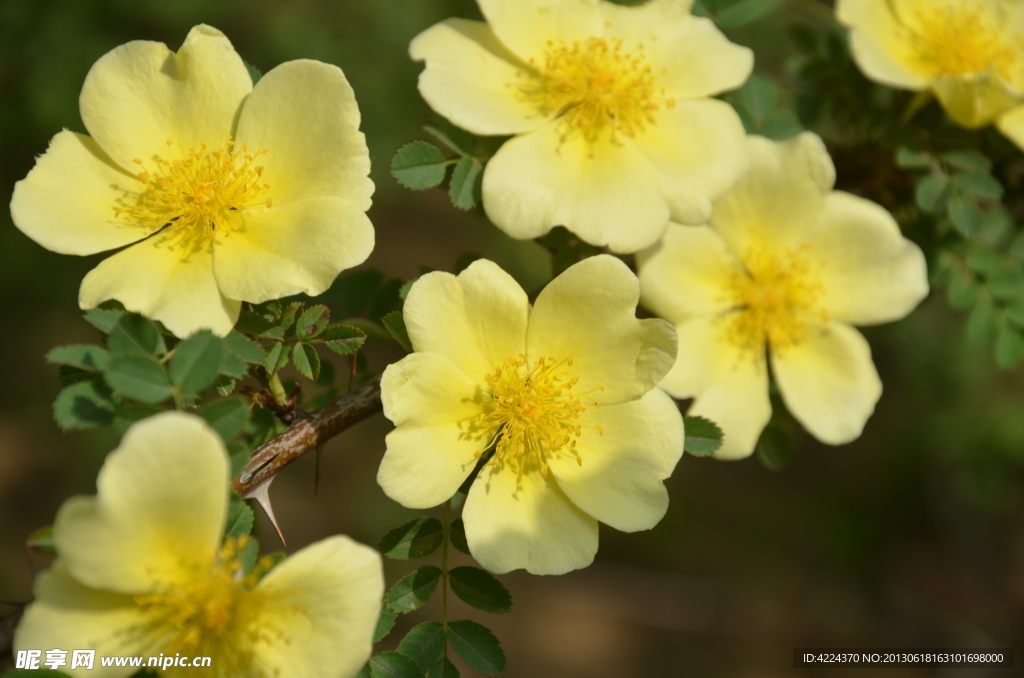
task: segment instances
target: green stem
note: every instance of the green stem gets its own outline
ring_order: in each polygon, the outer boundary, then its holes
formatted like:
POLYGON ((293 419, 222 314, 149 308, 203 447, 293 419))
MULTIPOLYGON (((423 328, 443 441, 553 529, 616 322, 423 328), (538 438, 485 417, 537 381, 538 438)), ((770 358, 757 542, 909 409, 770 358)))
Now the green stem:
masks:
POLYGON ((270 373, 268 381, 271 392, 272 395, 279 406, 284 407, 288 405, 288 399, 283 386, 277 373, 275 372, 271 374, 270 373))

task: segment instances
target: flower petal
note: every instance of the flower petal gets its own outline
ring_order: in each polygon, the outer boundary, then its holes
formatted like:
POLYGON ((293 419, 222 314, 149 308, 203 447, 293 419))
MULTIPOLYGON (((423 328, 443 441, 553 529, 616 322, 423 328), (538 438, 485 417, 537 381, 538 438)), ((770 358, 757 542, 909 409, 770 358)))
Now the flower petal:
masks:
POLYGON ((675 326, 679 337, 679 358, 660 385, 675 398, 696 398, 687 414, 706 417, 719 425, 724 433, 723 445, 713 455, 720 459, 737 459, 746 457, 753 453, 760 434, 772 416, 768 390, 768 374, 763 352, 755 355, 732 344, 726 336, 728 316, 716 318, 693 318, 675 326))
POLYGON ((995 72, 987 72, 962 75, 936 77, 930 85, 946 111, 953 120, 960 125, 972 129, 980 128, 990 123, 1006 112, 1024 103, 1024 93, 1012 86, 995 72))
POLYGON ((589 396, 605 406, 638 398, 653 388, 671 368, 676 354, 676 336, 670 324, 660 319, 636 319, 635 312, 639 296, 639 281, 623 262, 609 255, 597 255, 572 266, 552 281, 539 295, 532 313, 527 337, 528 357, 533 361, 545 356, 557 360, 572 358, 571 373, 579 377, 578 393, 601 389, 589 396))
POLYGON ((160 42, 134 41, 118 47, 99 59, 88 72, 80 97, 81 117, 89 132, 103 150, 122 168, 134 169, 133 159, 151 160, 155 155, 167 158, 169 150, 166 141, 171 140, 176 146, 174 152, 183 153, 204 143, 218 148, 233 131, 237 114, 244 98, 252 89, 251 80, 242 60, 222 33, 210 26, 198 25, 190 31, 179 51, 175 54, 160 42))
POLYGON ((834 192, 827 197, 819 224, 810 237, 814 254, 826 262, 821 272, 826 292, 824 304, 831 318, 859 325, 888 322, 906 316, 928 293, 927 269, 924 256, 919 247, 902 236, 899 227, 888 211, 873 202, 842 192, 834 192))
POLYGON ((474 384, 483 384, 486 377, 511 356, 525 354, 529 303, 525 292, 513 278, 491 261, 479 259, 457 276, 436 271, 423 276, 412 286, 403 308, 404 318, 413 347, 418 352, 430 352, 444 356, 474 384))
POLYGON ((45 154, 40 157, 26 178, 15 185, 11 206, 11 218, 20 230, 47 249, 64 254, 86 255, 120 247, 141 239, 153 232, 154 228, 117 220, 117 210, 124 207, 125 196, 141 191, 141 184, 137 179, 117 167, 92 138, 65 130, 54 136, 45 154))
POLYGON ((426 69, 419 75, 418 89, 430 107, 463 129, 479 135, 504 135, 525 132, 537 127, 549 118, 519 96, 518 89, 529 75, 524 64, 500 43, 487 23, 460 19, 448 19, 422 32, 410 43, 410 55, 413 60, 426 62, 426 69))
POLYGON ((485 568, 499 574, 522 568, 533 574, 561 574, 590 565, 598 549, 598 522, 569 501, 551 474, 545 479, 536 468, 517 474, 507 463, 483 466, 470 489, 463 512, 467 541, 473 557, 485 568))
POLYGON ((549 40, 571 42, 603 34, 603 19, 599 8, 600 0, 478 0, 479 7, 499 40, 522 60, 527 62, 532 57, 540 57, 547 47, 549 40))
POLYGON ((723 239, 708 226, 681 226, 673 224, 669 226, 664 238, 656 246, 637 255, 642 304, 661 317, 674 323, 699 315, 716 315, 729 309, 733 305, 728 290, 732 276, 742 271, 738 261, 729 251, 723 239))
MULTIPOLYGON (((151 640, 136 630, 145 627, 149 620, 135 603, 133 596, 88 588, 74 579, 59 558, 49 569, 38 576, 34 586, 35 600, 27 608, 15 632, 13 646, 14 650, 85 649, 95 650, 98 656, 138 656, 155 649, 151 644, 151 640)), ((66 659, 69 664, 60 670, 70 676, 106 678, 120 678, 138 673, 137 667, 104 667, 97 658, 92 668, 81 667, 71 670, 72 657, 70 652, 66 659)))
POLYGON ((747 137, 751 166, 750 172, 740 179, 728 194, 715 203, 710 225, 721 234, 735 254, 742 257, 755 245, 767 243, 780 248, 798 245, 817 220, 824 205, 824 197, 831 191, 835 178, 835 169, 821 139, 813 133, 806 132, 783 142, 774 142, 758 136, 747 137))
POLYGON ((251 152, 267 150, 258 160, 265 170, 260 180, 269 183, 268 195, 277 206, 313 197, 337 197, 346 199, 364 211, 370 208, 374 184, 369 178, 370 158, 364 135, 359 131, 360 115, 353 91, 342 71, 335 66, 311 60, 295 60, 284 63, 265 74, 259 81, 244 104, 238 122, 237 141, 248 145, 251 152))
POLYGON ((868 343, 858 331, 844 323, 831 322, 804 342, 788 349, 780 355, 772 355, 772 368, 781 394, 790 412, 810 433, 823 442, 835 445, 850 442, 859 436, 882 392, 882 386, 872 361, 868 343))
POLYGON ((585 427, 574 451, 579 457, 564 454, 549 460, 550 467, 560 487, 574 504, 594 518, 619 530, 631 532, 653 528, 668 509, 669 497, 662 480, 670 476, 683 452, 683 420, 676 403, 660 389, 653 389, 638 400, 602 408, 589 408, 581 419, 583 426, 601 425, 603 432, 585 427))
POLYGON ((449 499, 474 469, 479 455, 488 447, 495 432, 478 430, 472 422, 482 410, 483 393, 477 383, 467 379, 449 359, 441 355, 428 353, 414 353, 387 367, 381 383, 381 396, 385 416, 397 426, 386 438, 387 450, 381 462, 377 477, 378 482, 388 497, 409 508, 430 508, 449 499))
POLYGON ((1020 148, 1024 150, 1024 105, 1013 108, 1001 116, 996 121, 996 125, 1000 132, 1020 148))
POLYGON ((366 662, 372 651, 372 638, 380 612, 384 583, 381 557, 372 549, 343 536, 334 536, 311 545, 297 552, 278 565, 258 584, 257 591, 268 597, 269 603, 256 623, 262 636, 255 647, 257 661, 268 675, 326 678, 355 675, 366 662))
POLYGON ((614 142, 604 138, 589 144, 580 134, 564 138, 557 120, 505 143, 485 167, 482 187, 484 206, 490 220, 515 239, 530 239, 541 236, 557 225, 562 225, 590 244, 608 247, 617 253, 634 252, 651 245, 663 235, 669 219, 669 208, 658 172, 626 136, 614 142))
POLYGON ((605 35, 621 38, 627 48, 641 43, 654 72, 658 73, 657 86, 664 89, 670 98, 694 98, 710 96, 740 87, 750 75, 753 65, 753 52, 748 48, 731 43, 718 29, 710 19, 691 16, 691 3, 674 0, 653 0, 637 6, 621 6, 606 2, 601 3, 601 11, 608 24, 605 35))
POLYGON ((186 337, 200 329, 208 328, 222 337, 232 330, 240 311, 240 302, 225 297, 218 288, 214 275, 212 252, 207 244, 188 252, 183 252, 184 245, 173 232, 168 230, 157 234, 106 259, 86 275, 79 291, 79 304, 82 309, 94 308, 106 300, 117 299, 129 310, 161 322, 178 337, 186 337))
POLYGON ((661 176, 674 220, 686 224, 704 224, 711 217, 711 202, 723 196, 749 168, 746 136, 742 123, 733 108, 724 102, 715 100, 684 101, 677 101, 673 109, 658 112, 655 122, 634 138, 636 147, 650 162, 661 176))
POLYGON ((914 58, 911 37, 907 29, 893 12, 890 0, 837 0, 836 15, 840 22, 851 29, 850 36, 851 51, 858 66, 870 79, 893 87, 915 90, 921 90, 927 87, 930 76, 919 64, 919 60, 914 58))
POLYGON ((315 296, 329 288, 340 271, 356 266, 366 260, 374 246, 374 230, 364 211, 350 201, 335 197, 317 197, 267 208, 255 208, 245 216, 243 228, 218 238, 213 255, 213 271, 220 289, 227 297, 257 303, 301 293, 315 296))
POLYGON ((227 454, 219 436, 198 416, 166 411, 130 427, 118 448, 108 456, 97 478, 97 497, 72 497, 59 509, 53 529, 58 554, 73 577, 89 587, 130 594, 148 593, 160 587, 186 581, 197 566, 209 566, 218 547, 226 515, 229 470, 227 454))

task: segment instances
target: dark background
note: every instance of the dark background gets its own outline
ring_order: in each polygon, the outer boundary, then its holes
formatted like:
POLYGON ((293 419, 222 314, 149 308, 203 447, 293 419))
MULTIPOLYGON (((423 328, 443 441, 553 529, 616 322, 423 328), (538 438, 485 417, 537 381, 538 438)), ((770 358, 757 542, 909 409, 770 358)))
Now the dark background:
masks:
MULTIPOLYGON (((988 352, 964 340, 964 319, 933 295, 905 321, 866 330, 886 391, 859 441, 836 449, 799 438, 793 464, 781 473, 769 471, 755 458, 731 463, 685 457, 668 483, 673 502, 664 521, 649 533, 626 535, 602 527, 600 552, 593 567, 561 577, 535 577, 518 573, 503 578, 517 601, 512 615, 485 620, 502 639, 509 658, 507 675, 564 677, 853 675, 860 670, 793 669, 793 646, 1009 647, 1024 637, 1024 473, 1024 371, 997 373, 988 352)), ((550 275, 549 256, 535 244, 512 242, 479 216, 454 210, 441 191, 414 193, 398 187, 386 168, 399 145, 418 137, 427 109, 414 89, 419 66, 407 60, 407 44, 418 32, 449 16, 480 17, 472 0, 174 0, 0 0, 0 197, 4 201, 61 127, 84 132, 76 102, 85 73, 101 54, 134 38, 163 41, 176 50, 193 24, 208 23, 224 31, 244 58, 265 72, 287 59, 314 58, 341 66, 357 93, 374 168, 377 247, 368 264, 410 280, 423 264, 449 270, 459 254, 473 249, 497 261, 531 289, 550 275)), ((21 548, 31 530, 50 523, 59 503, 74 493, 93 493, 95 473, 117 438, 111 430, 61 434, 49 408, 58 390, 56 370, 42 358, 55 345, 100 340, 77 310, 77 287, 83 275, 105 255, 82 258, 51 254, 14 229, 6 210, 0 212, 0 601, 25 601, 30 597, 33 560, 21 548)), ((415 514, 388 501, 374 481, 389 423, 380 414, 345 433, 326 447, 318 496, 313 494, 313 459, 305 459, 284 472, 271 492, 291 550, 339 531, 374 545, 386 530, 415 514)), ((755 26, 728 35, 756 50, 758 71, 784 79, 785 28, 797 20, 816 25, 823 17, 808 1, 790 4, 755 26)), ((870 676, 1007 676, 1013 671, 876 669, 870 676)), ((382 647, 391 647, 410 625, 439 615, 431 605, 404 619, 382 647)), ((400 355, 380 347, 369 354, 378 369, 400 355)), ((412 567, 391 563, 389 582, 412 567)), ((455 614, 481 618, 456 600, 455 614)), ((279 548, 263 523, 265 549, 279 548)))

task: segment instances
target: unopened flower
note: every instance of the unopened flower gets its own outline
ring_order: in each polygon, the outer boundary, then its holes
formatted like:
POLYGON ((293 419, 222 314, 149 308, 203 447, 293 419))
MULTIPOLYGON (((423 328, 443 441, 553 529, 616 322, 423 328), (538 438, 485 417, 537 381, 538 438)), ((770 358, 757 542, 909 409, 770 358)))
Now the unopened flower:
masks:
POLYGON ((875 203, 832 188, 835 175, 831 160, 818 136, 807 132, 780 144, 750 136, 751 172, 716 204, 709 225, 693 227, 671 226, 662 243, 639 256, 642 299, 646 307, 675 324, 679 339, 679 358, 660 385, 677 398, 696 398, 689 413, 706 416, 722 426, 725 436, 718 458, 740 458, 750 455, 771 415, 767 348, 778 389, 789 411, 817 439, 834 445, 858 438, 882 391, 866 339, 851 325, 871 325, 903 318, 926 296, 928 289, 925 260, 920 249, 902 236, 890 213, 875 203))
POLYGON ((740 86, 752 72, 752 51, 729 42, 708 19, 692 17, 689 0, 655 0, 632 8, 599 0, 477 0, 487 23, 450 18, 417 35, 410 47, 411 58, 427 62, 418 87, 430 107, 457 125, 478 135, 514 135, 487 164, 483 178, 483 203, 489 218, 512 237, 525 239, 538 237, 561 224, 589 243, 631 253, 654 243, 664 232, 670 217, 682 223, 703 223, 709 216, 711 202, 725 192, 747 168, 742 125, 731 107, 708 97, 740 86))
POLYGON ((1014 0, 838 0, 836 8, 838 20, 851 29, 851 48, 857 64, 868 77, 884 84, 904 89, 932 91, 955 122, 967 128, 979 128, 994 121, 1002 133, 1024 149, 1024 4, 1014 0))
POLYGON ((91 137, 66 130, 56 135, 29 175, 15 186, 10 213, 19 229, 48 249, 65 254, 87 255, 136 243, 102 262, 85 277, 78 296, 81 308, 91 308, 111 298, 158 321, 182 338, 204 327, 224 336, 235 325, 242 300, 257 303, 302 292, 313 295, 324 292, 340 271, 363 262, 373 248, 373 229, 365 214, 374 186, 367 176, 370 163, 352 90, 339 68, 309 60, 287 62, 267 73, 254 88, 245 65, 223 33, 202 24, 192 29, 177 54, 157 42, 135 41, 114 49, 95 63, 86 78, 80 98, 81 115, 91 137))
POLYGON ((672 365, 677 344, 671 326, 661 319, 638 320, 634 315, 639 293, 637 279, 621 261, 603 254, 570 267, 542 291, 532 309, 521 286, 491 261, 479 260, 457 276, 439 272, 427 274, 414 284, 405 303, 405 319, 415 352, 387 368, 381 386, 385 414, 397 427, 386 438, 387 449, 377 477, 387 495, 409 508, 429 508, 450 499, 479 463, 483 463, 466 499, 463 515, 469 549, 480 563, 496 573, 522 568, 536 574, 558 574, 589 565, 598 549, 598 520, 623 531, 650 529, 667 511, 668 497, 662 481, 670 475, 683 451, 682 417, 672 400, 655 386, 672 365))
MULTIPOLYGON (((102 657, 118 656, 211 657, 209 667, 169 667, 168 676, 351 678, 368 660, 383 593, 383 572, 379 554, 340 535, 306 547, 269 570, 270 562, 262 559, 247 573, 242 561, 247 538, 222 540, 227 508, 228 456, 219 436, 196 416, 172 412, 153 416, 133 426, 99 472, 97 497, 72 497, 59 510, 53 530, 58 557, 51 569, 37 578, 34 602, 28 606, 14 637, 15 649, 93 649, 102 657)), ((67 671, 72 675, 118 678, 136 673, 137 667, 103 667, 99 663, 67 671)))

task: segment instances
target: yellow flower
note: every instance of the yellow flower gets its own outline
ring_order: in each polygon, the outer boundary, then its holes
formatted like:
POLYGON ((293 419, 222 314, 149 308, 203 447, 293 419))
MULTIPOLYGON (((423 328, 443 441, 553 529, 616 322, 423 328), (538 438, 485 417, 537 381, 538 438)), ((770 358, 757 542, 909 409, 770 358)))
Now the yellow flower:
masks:
POLYGON ((851 48, 856 62, 869 78, 890 86, 913 90, 932 90, 953 120, 964 127, 978 128, 994 121, 1002 133, 1024 149, 1024 4, 1016 0, 838 0, 836 10, 839 21, 851 29, 851 48))
POLYGON ((98 496, 70 498, 59 510, 53 530, 59 559, 35 583, 35 601, 28 607, 14 637, 16 649, 96 649, 94 668, 67 671, 72 675, 118 678, 136 673, 136 667, 100 667, 100 656, 211 657, 209 668, 168 668, 167 676, 302 678, 354 676, 368 659, 383 592, 383 572, 379 554, 340 535, 303 548, 259 578, 269 565, 262 561, 246 575, 239 560, 245 540, 221 539, 227 511, 228 456, 219 436, 196 416, 172 412, 154 416, 133 426, 105 462, 97 480, 98 496))
POLYGON ((532 308, 520 286, 495 264, 481 259, 456 277, 446 273, 429 273, 414 284, 405 303, 405 319, 415 352, 387 368, 381 386, 385 414, 397 427, 386 437, 387 448, 377 479, 389 497, 410 508, 429 508, 450 499, 482 459, 486 459, 469 492, 462 514, 471 553, 483 566, 498 573, 522 567, 535 574, 558 574, 590 565, 598 548, 598 520, 624 532, 648 529, 657 524, 667 510, 668 496, 662 481, 670 475, 683 451, 682 417, 673 401, 655 385, 672 365, 676 350, 675 332, 664 320, 635 318, 640 285, 623 262, 603 254, 570 267, 543 290, 532 308))
POLYGON ((483 203, 489 218, 512 237, 526 239, 540 236, 561 224, 589 243, 631 253, 655 243, 665 231, 670 217, 682 223, 702 223, 709 217, 711 201, 723 194, 747 168, 742 125, 729 105, 707 97, 740 86, 752 71, 752 51, 728 42, 709 20, 690 16, 691 0, 655 0, 633 8, 597 0, 477 0, 487 23, 451 18, 417 35, 410 47, 411 58, 427 62, 418 87, 427 104, 458 126, 479 135, 514 135, 487 164, 483 179, 483 203))
POLYGON ((19 229, 48 249, 65 254, 87 255, 136 243, 102 262, 84 278, 78 299, 82 308, 92 308, 110 298, 163 323, 179 337, 206 327, 223 336, 235 325, 242 300, 257 303, 301 292, 313 295, 323 292, 341 270, 363 262, 373 248, 373 229, 365 214, 374 187, 368 176, 370 162, 353 93, 342 72, 334 66, 307 60, 287 62, 269 72, 254 87, 244 64, 223 33, 202 24, 192 29, 177 54, 157 42, 135 41, 112 50, 95 63, 86 78, 80 98, 81 116, 91 136, 64 131, 56 135, 29 175, 15 186, 10 212, 19 229))
POLYGON ((815 438, 830 444, 841 444, 857 438, 882 392, 866 340, 852 325, 870 325, 896 320, 908 314, 928 293, 925 259, 918 247, 903 237, 894 219, 880 205, 832 188, 836 172, 820 138, 806 132, 786 142, 775 143, 760 137, 748 137, 752 171, 716 204, 709 225, 693 227, 671 226, 662 243, 639 256, 642 301, 648 308, 675 324, 679 339, 679 359, 660 385, 676 398, 696 398, 689 413, 706 416, 721 425, 726 437, 716 457, 730 459, 749 456, 771 415, 765 347, 770 351, 772 373, 788 409, 815 438))

